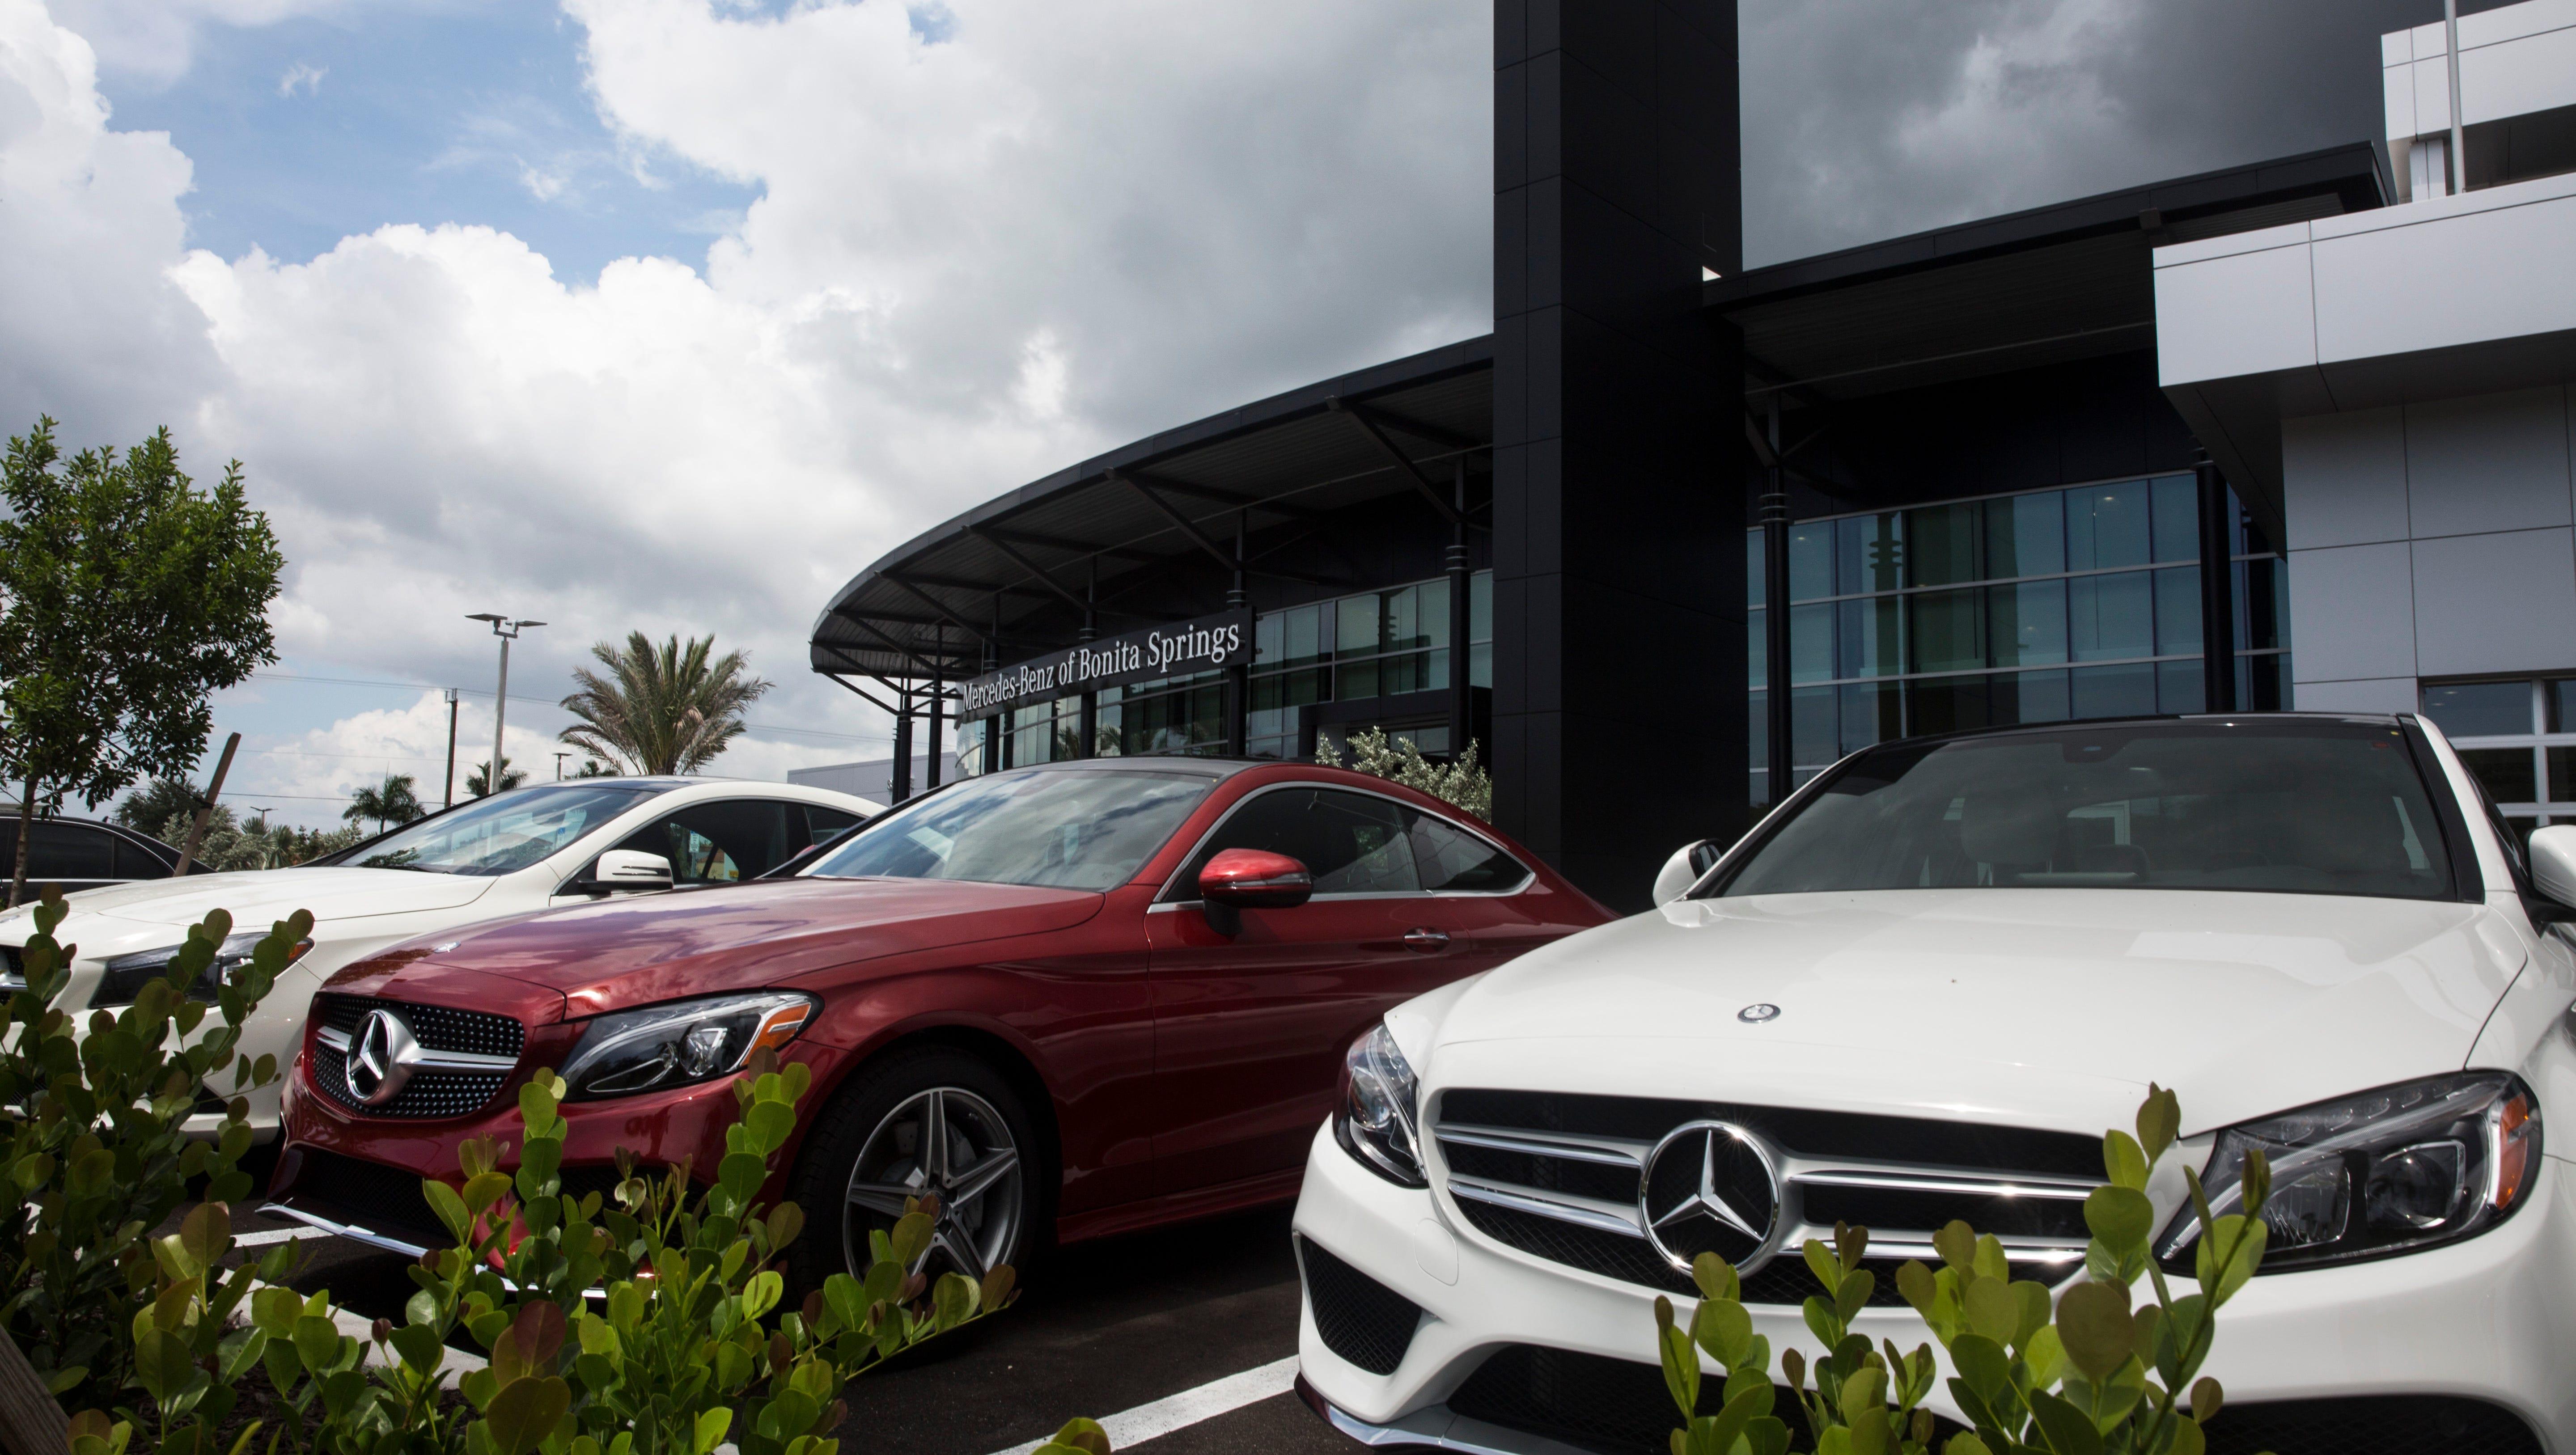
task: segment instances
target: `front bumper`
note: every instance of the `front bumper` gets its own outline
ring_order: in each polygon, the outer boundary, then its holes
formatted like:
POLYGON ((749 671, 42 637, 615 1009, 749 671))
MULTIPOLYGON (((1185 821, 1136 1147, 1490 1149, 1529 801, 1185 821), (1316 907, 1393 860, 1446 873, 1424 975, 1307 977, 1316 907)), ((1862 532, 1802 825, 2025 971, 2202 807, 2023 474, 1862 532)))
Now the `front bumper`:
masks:
MULTIPOLYGON (((487 1136, 500 1144, 502 1170, 515 1170, 524 1133, 516 1097, 531 1071, 514 1071, 491 1101, 469 1116, 428 1120, 360 1115, 313 1088, 308 1055, 299 1053, 285 1080, 281 1118, 286 1140, 274 1178, 268 1210, 335 1234, 414 1255, 447 1240, 417 1185, 426 1178, 461 1183, 460 1148, 470 1139, 487 1136)), ((567 1192, 604 1191, 613 1181, 618 1151, 628 1151, 646 1170, 689 1165, 695 1182, 709 1181, 725 1152, 725 1130, 740 1117, 732 1076, 656 1094, 563 1104, 562 1178, 567 1192)), ((838 1052, 816 1042, 789 1046, 785 1057, 810 1063, 817 1086, 825 1084, 838 1052)), ((793 1142, 779 1159, 781 1169, 793 1165, 793 1142)), ((780 1189, 773 1185, 763 1199, 774 1204, 780 1189)))
MULTIPOLYGON (((2576 1455, 2576 1382, 2564 1378, 2563 1351, 2576 1345, 2576 1174, 2548 1157, 2528 1207, 2491 1231, 2455 1245, 2375 1262, 2258 1277, 2221 1313, 2216 1348, 2204 1372, 2223 1382, 2229 1408, 2260 1402, 2396 1395, 2448 1395, 2493 1404, 2529 1424, 2547 1455, 2576 1455)), ((1466 1420, 1446 1404, 1489 1355, 1508 1345, 1528 1345, 1648 1365, 1655 1363, 1653 1291, 1550 1263, 1486 1239, 1457 1215, 1444 1194, 1396 1187, 1359 1166, 1324 1129, 1312 1145, 1294 1232, 1420 1308, 1423 1316, 1390 1373, 1374 1373, 1334 1353, 1319 1331, 1312 1297, 1301 1303, 1300 1366, 1312 1402, 1343 1431, 1370 1444, 1420 1444, 1512 1455, 1565 1455, 1568 1447, 1544 1435, 1466 1420)), ((1818 1352, 1797 1308, 1758 1304, 1749 1311, 1774 1350, 1818 1352)), ((1864 1310, 1854 1331, 1911 1349, 1929 1336, 1910 1308, 1864 1310)), ((1935 1383, 1934 1411, 1956 1419, 1943 1385, 1935 1383)))

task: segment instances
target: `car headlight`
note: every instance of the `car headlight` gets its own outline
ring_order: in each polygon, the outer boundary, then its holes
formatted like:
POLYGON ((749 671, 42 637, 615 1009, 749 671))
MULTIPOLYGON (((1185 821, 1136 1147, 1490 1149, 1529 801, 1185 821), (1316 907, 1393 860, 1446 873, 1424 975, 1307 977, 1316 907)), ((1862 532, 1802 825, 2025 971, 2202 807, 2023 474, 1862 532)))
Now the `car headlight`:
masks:
MULTIPOLYGON (((2488 1071, 2453 1074, 2377 1089, 2222 1131, 2202 1180, 2215 1216, 2243 1211, 2242 1173, 2248 1148, 2262 1148, 2270 1167, 2270 1191, 2261 1213, 2268 1232, 2261 1273, 2407 1252, 2484 1231, 2520 1207, 2541 1164, 2542 1132, 2539 1104, 2527 1085, 2511 1072, 2488 1071)), ((2197 1214, 2187 1206, 2158 1244, 2159 1259, 2183 1274, 2191 1272, 2191 1246, 2200 1232, 2197 1214)))
MULTIPOLYGON (((113 957, 103 962, 104 974, 90 1001, 92 1008, 132 1005, 144 985, 167 974, 171 961, 186 946, 182 943, 113 957)), ((267 937, 269 931, 244 931, 228 937, 218 948, 214 959, 185 992, 187 998, 214 1003, 218 987, 234 970, 249 960, 256 946, 267 937)), ((291 965, 313 947, 309 937, 290 948, 287 963, 291 965)))
POLYGON ((761 992, 655 1005, 598 1016, 587 1023, 562 1072, 572 1099, 612 1097, 673 1088, 726 1075, 741 1069, 759 1048, 785 1045, 808 1023, 820 1006, 814 997, 799 992, 761 992))
POLYGON ((1337 1141, 1361 1163, 1387 1179, 1408 1188, 1425 1188, 1417 1129, 1418 1080, 1388 1028, 1381 1022, 1353 1044, 1345 1058, 1340 1096, 1332 1124, 1337 1141))

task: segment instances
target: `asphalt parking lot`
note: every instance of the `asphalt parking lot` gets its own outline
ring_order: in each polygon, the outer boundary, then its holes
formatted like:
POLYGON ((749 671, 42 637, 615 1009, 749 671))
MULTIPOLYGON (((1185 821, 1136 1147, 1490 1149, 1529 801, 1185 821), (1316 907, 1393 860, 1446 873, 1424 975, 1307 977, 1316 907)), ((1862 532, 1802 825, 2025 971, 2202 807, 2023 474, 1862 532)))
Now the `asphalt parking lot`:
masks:
MULTIPOLYGON (((1285 1207, 1066 1249, 1033 1273, 1020 1298, 1004 1314, 852 1382, 841 1438, 874 1455, 996 1455, 1041 1439, 1074 1414, 1103 1419, 1132 1411, 1151 1411, 1148 1428, 1188 1419, 1176 1429, 1119 1448, 1149 1448, 1158 1455, 1227 1455, 1258 1450, 1296 1455, 1348 1455, 1353 1445, 1317 1420, 1285 1387, 1298 1326, 1299 1292, 1289 1237, 1289 1211, 1285 1207), (1247 1387, 1278 1391, 1241 1403, 1247 1387)), ((305 1256, 292 1284, 305 1292, 327 1288, 338 1303, 362 1317, 399 1317, 411 1289, 402 1257, 338 1239, 305 1240, 305 1256)), ((237 1235, 287 1229, 290 1224, 245 1213, 236 1223, 237 1235)))

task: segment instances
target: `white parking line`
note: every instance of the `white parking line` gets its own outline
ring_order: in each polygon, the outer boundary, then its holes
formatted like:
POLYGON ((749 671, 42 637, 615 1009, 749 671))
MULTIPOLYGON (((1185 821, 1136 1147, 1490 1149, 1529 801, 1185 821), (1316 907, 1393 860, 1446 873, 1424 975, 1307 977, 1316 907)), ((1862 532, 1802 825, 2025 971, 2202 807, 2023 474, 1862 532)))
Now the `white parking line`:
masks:
MULTIPOLYGON (((1293 1355, 1099 1420, 1113 1449, 1118 1451, 1291 1390, 1297 1370, 1297 1357, 1293 1355)), ((1046 1442, 1038 1439, 1014 1446, 994 1455, 1028 1455, 1046 1442)))

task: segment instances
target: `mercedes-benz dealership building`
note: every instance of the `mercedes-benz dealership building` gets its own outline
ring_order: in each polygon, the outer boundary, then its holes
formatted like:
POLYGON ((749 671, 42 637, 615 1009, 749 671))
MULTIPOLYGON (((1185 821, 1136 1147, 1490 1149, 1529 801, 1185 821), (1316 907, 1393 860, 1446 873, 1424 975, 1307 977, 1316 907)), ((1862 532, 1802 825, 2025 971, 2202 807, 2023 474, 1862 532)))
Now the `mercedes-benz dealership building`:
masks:
POLYGON ((1498 823, 1609 903, 1635 907, 1662 857, 1693 838, 1722 838, 1840 754, 1886 738, 2021 721, 2282 707, 2427 712, 2455 738, 2510 818, 2576 818, 2576 503, 2569 396, 2576 344, 2576 0, 2531 1, 2382 38, 2386 136, 1755 269, 1741 268, 1735 17, 1726 0, 1496 1, 1494 332, 1271 397, 1146 438, 1008 492, 883 555, 832 596, 812 630, 811 665, 897 714, 897 795, 917 754, 967 773, 1092 754, 1215 753, 1296 757, 1371 725, 1491 764, 1498 823))

